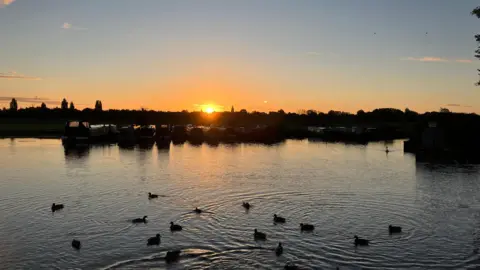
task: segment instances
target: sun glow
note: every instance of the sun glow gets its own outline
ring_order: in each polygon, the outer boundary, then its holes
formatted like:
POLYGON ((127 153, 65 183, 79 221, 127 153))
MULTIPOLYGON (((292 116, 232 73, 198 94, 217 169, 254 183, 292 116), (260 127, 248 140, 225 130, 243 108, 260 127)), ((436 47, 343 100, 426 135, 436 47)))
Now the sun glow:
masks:
POLYGON ((206 113, 210 114, 214 112, 215 111, 214 108, 210 107, 207 107, 205 110, 206 113))

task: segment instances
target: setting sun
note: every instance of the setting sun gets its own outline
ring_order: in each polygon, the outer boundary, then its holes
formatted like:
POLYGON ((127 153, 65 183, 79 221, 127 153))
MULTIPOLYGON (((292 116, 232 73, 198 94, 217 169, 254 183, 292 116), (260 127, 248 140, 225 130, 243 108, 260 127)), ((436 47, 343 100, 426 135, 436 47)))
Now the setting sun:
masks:
POLYGON ((214 108, 210 107, 207 107, 205 110, 206 113, 210 114, 214 112, 215 111, 214 108))

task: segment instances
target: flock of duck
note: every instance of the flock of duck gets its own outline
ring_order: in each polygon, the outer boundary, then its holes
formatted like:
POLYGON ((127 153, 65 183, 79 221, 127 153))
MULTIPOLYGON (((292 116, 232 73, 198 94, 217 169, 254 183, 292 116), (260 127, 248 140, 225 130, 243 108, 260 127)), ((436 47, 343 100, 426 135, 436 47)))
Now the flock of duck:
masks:
MULTIPOLYGON (((164 259, 168 263, 174 262, 178 260, 182 250, 173 250, 171 251, 167 251, 166 255, 164 259)), ((356 246, 368 246, 371 240, 360 238, 355 234, 353 244, 356 246)), ((147 238, 147 246, 160 245, 161 234, 157 234, 153 237, 147 238)), ((266 240, 268 235, 255 229, 253 235, 255 240, 266 240)), ((314 231, 315 227, 311 224, 300 223, 300 227, 301 231, 314 231)), ((182 231, 183 227, 180 225, 170 221, 170 231, 175 232, 182 231)), ((389 225, 388 229, 390 234, 398 233, 402 233, 402 228, 398 226, 389 225)), ((147 223, 148 216, 144 216, 141 218, 136 218, 130 221, 135 224, 142 223, 147 223)), ((274 214, 273 219, 274 223, 286 223, 286 218, 274 214)), ((78 239, 73 239, 71 244, 74 249, 79 250, 81 247, 81 243, 78 239)), ((275 255, 280 256, 283 252, 283 247, 280 241, 275 249, 275 255)), ((51 207, 52 212, 60 210, 64 208, 64 204, 57 204, 53 203, 51 207)), ((299 269, 296 265, 289 263, 283 268, 287 270, 299 269)), ((243 202, 242 205, 247 211, 253 206, 248 202, 243 202)), ((154 199, 160 197, 156 194, 148 192, 148 199, 154 199)), ((203 211, 197 207, 192 211, 200 215, 203 211)))

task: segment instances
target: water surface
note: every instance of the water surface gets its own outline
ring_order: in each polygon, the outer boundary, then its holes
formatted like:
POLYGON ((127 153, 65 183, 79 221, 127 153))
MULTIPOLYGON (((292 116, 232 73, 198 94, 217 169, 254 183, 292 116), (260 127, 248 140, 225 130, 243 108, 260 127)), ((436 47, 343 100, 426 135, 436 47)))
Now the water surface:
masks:
POLYGON ((480 192, 479 166, 449 165, 416 163, 413 155, 403 153, 401 141, 387 145, 392 152, 384 153, 385 144, 351 145, 303 141, 289 141, 273 146, 244 144, 211 146, 173 145, 166 148, 121 149, 116 146, 93 147, 85 151, 64 151, 59 140, 3 139, 0 145, 0 269, 218 269, 280 269, 288 262, 294 262, 306 269, 389 269, 479 269, 480 261, 477 251, 480 246, 480 192), (171 248, 184 250, 180 262, 167 266, 162 258, 171 248), (369 247, 353 247, 354 234, 373 240, 369 247), (159 247, 146 247, 146 239, 157 233, 163 236, 159 247), (389 236, 387 228, 389 224, 401 225, 405 231, 401 234, 389 236), (253 241, 254 228, 269 234, 266 242, 253 241), (314 233, 300 233, 299 222, 315 224, 314 233), (170 220, 183 225, 184 231, 175 233, 169 231, 170 220), (148 215, 148 224, 133 225, 128 220, 148 215), (65 209, 52 214, 50 207, 52 202, 65 203, 65 209), (274 224, 271 217, 275 213, 288 219, 285 225, 274 224), (279 241, 284 244, 284 254, 277 258, 273 251, 279 241), (69 244, 74 237, 83 243, 80 251, 73 250, 69 244), (247 213, 241 206, 242 201, 248 201, 254 206, 247 213), (159 199, 148 200, 147 192, 159 193, 159 199), (198 215, 191 211, 197 206, 208 212, 198 215))

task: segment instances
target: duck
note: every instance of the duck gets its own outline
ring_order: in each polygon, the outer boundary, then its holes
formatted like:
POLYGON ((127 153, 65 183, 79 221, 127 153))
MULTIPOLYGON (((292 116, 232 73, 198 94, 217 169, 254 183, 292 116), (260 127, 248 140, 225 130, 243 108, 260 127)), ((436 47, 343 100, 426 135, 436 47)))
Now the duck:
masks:
POLYGON ((249 210, 251 206, 250 203, 246 202, 243 202, 242 205, 244 208, 248 210, 248 208, 249 210))
POLYGON ((148 217, 146 216, 142 217, 144 218, 137 218, 132 220, 132 223, 145 223, 147 222, 146 218, 148 217))
POLYGON ((254 231, 254 238, 257 240, 266 240, 267 237, 266 234, 258 231, 257 230, 256 228, 254 231))
POLYGON ((283 247, 281 242, 279 242, 279 243, 275 250, 276 255, 279 256, 283 253, 283 247))
POLYGON ((154 237, 149 238, 147 242, 147 246, 154 245, 159 245, 160 243, 160 236, 161 238, 160 234, 156 234, 156 236, 154 237))
POLYGON ((277 216, 275 213, 274 216, 274 222, 279 223, 285 223, 286 221, 287 220, 283 217, 277 216))
POLYGON ((202 213, 202 210, 196 207, 194 210, 194 212, 198 214, 202 213))
POLYGON ((177 224, 172 223, 174 222, 170 222, 170 230, 173 231, 181 231, 183 229, 182 226, 181 226, 177 224))
POLYGON ((55 212, 56 211, 64 208, 64 205, 62 204, 57 204, 53 203, 51 207, 52 212, 55 212))
POLYGON ((389 225, 389 233, 391 234, 396 233, 400 233, 402 232, 402 228, 399 226, 395 226, 389 225))
POLYGON ((167 263, 173 262, 178 260, 180 256, 181 251, 179 250, 176 250, 172 251, 168 251, 166 254, 165 259, 167 263))
POLYGON ((81 244, 79 240, 73 239, 71 244, 73 248, 74 248, 78 250, 81 248, 81 244))
POLYGON ((355 246, 359 245, 361 246, 365 246, 369 245, 370 240, 359 238, 356 234, 354 237, 355 240, 354 241, 355 246))
POLYGON ((148 194, 148 198, 151 199, 158 198, 158 195, 156 194, 152 194, 150 191, 148 194))
POLYGON ((314 225, 308 224, 306 224, 300 223, 301 230, 304 231, 313 231, 314 229, 314 225))

